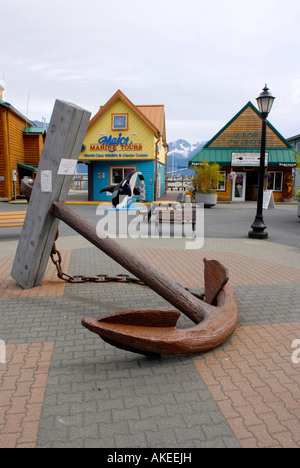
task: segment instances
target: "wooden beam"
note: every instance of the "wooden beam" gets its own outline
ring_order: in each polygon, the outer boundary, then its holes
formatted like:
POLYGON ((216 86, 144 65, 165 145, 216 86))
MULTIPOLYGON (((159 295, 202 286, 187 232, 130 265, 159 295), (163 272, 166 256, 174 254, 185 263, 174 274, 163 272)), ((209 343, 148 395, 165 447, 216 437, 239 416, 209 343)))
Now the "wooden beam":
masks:
POLYGON ((196 323, 200 322, 208 316, 209 312, 213 310, 212 306, 201 301, 179 284, 176 283, 142 260, 135 255, 129 250, 119 244, 105 234, 97 232, 95 228, 79 216, 73 212, 63 203, 53 203, 52 215, 60 219, 115 261, 125 268, 131 273, 141 280, 149 287, 196 323))
POLYGON ((59 221, 50 214, 54 202, 65 202, 73 176, 69 175, 58 174, 61 160, 78 160, 82 145, 90 119, 90 113, 76 105, 57 100, 55 104, 48 131, 31 197, 13 266, 11 275, 23 289, 29 289, 42 284, 49 258, 56 235, 59 221))

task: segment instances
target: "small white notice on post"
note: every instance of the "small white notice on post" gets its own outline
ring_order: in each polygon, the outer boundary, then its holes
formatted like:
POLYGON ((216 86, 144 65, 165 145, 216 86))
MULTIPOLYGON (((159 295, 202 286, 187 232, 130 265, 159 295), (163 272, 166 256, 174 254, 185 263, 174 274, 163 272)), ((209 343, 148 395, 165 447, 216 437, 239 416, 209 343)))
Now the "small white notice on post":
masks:
POLYGON ((264 190, 263 205, 263 209, 267 210, 268 209, 275 209, 275 204, 274 200, 273 191, 269 190, 265 191, 264 190))
POLYGON ((41 192, 46 193, 52 193, 52 171, 50 170, 42 170, 41 173, 41 192))
POLYGON ((58 175, 73 175, 76 173, 77 161, 78 160, 68 159, 62 159, 60 163, 58 171, 58 175))

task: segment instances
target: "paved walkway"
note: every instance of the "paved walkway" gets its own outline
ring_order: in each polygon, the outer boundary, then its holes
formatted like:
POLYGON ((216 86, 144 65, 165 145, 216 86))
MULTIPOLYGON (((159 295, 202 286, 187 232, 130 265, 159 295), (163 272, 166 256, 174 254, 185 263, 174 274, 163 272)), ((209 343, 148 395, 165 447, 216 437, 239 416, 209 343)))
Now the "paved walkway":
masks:
MULTIPOLYGON (((206 240, 203 250, 184 251, 184 241, 180 239, 124 239, 118 241, 171 278, 187 287, 202 291, 203 285, 203 257, 220 259, 228 268, 240 311, 239 326, 230 340, 219 348, 204 355, 149 358, 119 350, 107 344, 81 326, 82 316, 98 316, 123 309, 168 307, 167 303, 149 288, 132 284, 98 284, 68 285, 57 279, 54 266, 50 262, 43 286, 29 291, 22 291, 10 276, 17 241, 0 242, 0 288, 1 292, 0 315, 0 339, 6 355, 5 363, 0 363, 0 447, 98 447, 119 448, 139 447, 162 448, 239 447, 300 447, 300 351, 300 314, 300 249, 261 241, 219 238, 206 240)), ((123 273, 124 269, 77 235, 59 238, 58 246, 63 253, 64 269, 72 274, 123 273)), ((180 326, 187 326, 189 319, 181 318, 180 326)))

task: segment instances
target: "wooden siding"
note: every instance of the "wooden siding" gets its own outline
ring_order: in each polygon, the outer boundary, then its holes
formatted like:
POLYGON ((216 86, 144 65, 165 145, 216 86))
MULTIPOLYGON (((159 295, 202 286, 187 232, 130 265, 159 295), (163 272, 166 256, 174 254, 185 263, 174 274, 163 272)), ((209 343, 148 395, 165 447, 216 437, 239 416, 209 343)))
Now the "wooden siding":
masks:
MULTIPOLYGON (((2 110, 0 113, 0 175, 1 177, 5 177, 4 164, 4 146, 3 127, 3 121, 2 110)), ((4 198, 5 196, 5 183, 4 181, 0 181, 0 198, 4 198)))
MULTIPOLYGON (((5 177, 5 181, 0 183, 0 198, 11 198, 13 194, 12 171, 15 170, 18 172, 18 163, 38 167, 39 162, 44 143, 43 135, 39 134, 33 135, 24 135, 23 131, 27 123, 24 119, 8 107, 0 106, 0 176, 5 177)), ((19 195, 20 180, 18 179, 16 186, 16 194, 19 195)))
MULTIPOLYGON (((11 170, 18 170, 17 163, 25 164, 24 145, 23 136, 24 122, 25 121, 15 114, 9 111, 8 116, 8 136, 9 140, 10 160, 11 170)), ((16 184, 16 194, 19 195, 20 183, 19 178, 16 184)))
POLYGON ((218 196, 218 201, 231 201, 232 187, 232 181, 230 180, 228 180, 228 176, 231 171, 230 172, 230 168, 226 167, 221 167, 220 171, 226 171, 226 190, 224 191, 219 191, 217 192, 218 196))
MULTIPOLYGON (((287 199, 292 198, 292 183, 292 168, 281 168, 277 166, 272 167, 268 167, 268 171, 273 172, 273 171, 278 172, 283 172, 283 188, 282 192, 273 192, 274 199, 275 203, 282 202, 287 199)), ((230 202, 232 198, 232 184, 233 184, 232 180, 228 180, 228 176, 231 171, 234 170, 237 172, 236 168, 221 167, 221 171, 226 171, 226 191, 217 191, 218 197, 218 201, 230 202)), ((240 168, 240 172, 244 172, 248 175, 250 172, 244 169, 245 168, 240 168)), ((258 178, 258 170, 253 171, 256 172, 258 178)), ((248 178, 246 180, 246 184, 249 183, 248 178)))
MULTIPOLYGON (((242 114, 235 119, 209 146, 210 147, 229 148, 227 147, 248 149, 255 147, 260 148, 260 144, 262 121, 259 115, 249 106, 245 110, 242 114), (249 144, 241 143, 241 142, 249 141, 249 144), (256 135, 259 137, 251 137, 251 134, 256 135), (236 140, 240 143, 235 144, 236 140)), ((267 147, 272 148, 272 147, 281 148, 287 148, 287 146, 281 138, 268 126, 267 129, 267 147)))
POLYGON ((43 139, 42 135, 24 135, 24 163, 30 166, 37 167, 38 167, 39 162, 43 146, 43 139))

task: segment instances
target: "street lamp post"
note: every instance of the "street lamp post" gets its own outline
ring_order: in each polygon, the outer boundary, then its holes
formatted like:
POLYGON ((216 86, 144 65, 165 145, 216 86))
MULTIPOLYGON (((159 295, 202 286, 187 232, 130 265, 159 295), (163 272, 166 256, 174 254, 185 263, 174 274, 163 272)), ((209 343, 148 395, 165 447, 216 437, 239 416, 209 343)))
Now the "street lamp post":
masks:
POLYGON ((267 226, 264 224, 263 213, 263 203, 264 187, 265 165, 266 140, 267 120, 268 114, 270 113, 273 103, 275 99, 269 91, 269 90, 266 84, 260 96, 257 99, 258 106, 262 117, 262 124, 261 147, 260 163, 259 180, 258 190, 257 211, 256 216, 254 222, 251 227, 253 229, 248 234, 250 238, 257 239, 264 239, 268 238, 268 234, 265 230, 267 226))

